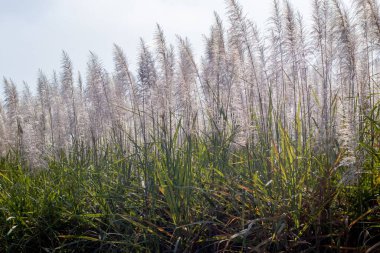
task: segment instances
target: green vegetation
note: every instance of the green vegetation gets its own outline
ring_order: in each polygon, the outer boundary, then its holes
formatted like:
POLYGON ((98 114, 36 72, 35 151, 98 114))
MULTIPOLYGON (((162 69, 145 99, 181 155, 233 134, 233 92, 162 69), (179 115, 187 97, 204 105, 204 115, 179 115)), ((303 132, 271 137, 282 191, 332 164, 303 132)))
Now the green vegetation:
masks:
POLYGON ((194 133, 188 134, 180 143, 178 134, 181 124, 173 136, 166 136, 165 126, 160 127, 153 141, 143 146, 130 142, 133 151, 123 154, 116 148, 104 145, 98 148, 94 157, 94 149, 77 146, 66 155, 48 160, 48 167, 31 171, 17 155, 11 153, 0 161, 0 225, 0 248, 7 252, 34 252, 111 251, 115 252, 130 251, 145 252, 155 250, 181 252, 230 251, 279 251, 332 252, 349 250, 366 252, 379 241, 380 229, 379 197, 380 181, 379 164, 380 124, 379 107, 376 107, 367 118, 361 148, 357 151, 363 155, 363 171, 355 177, 355 182, 347 182, 347 169, 340 165, 342 154, 338 153, 329 154, 317 152, 291 141, 286 130, 279 126, 280 146, 262 142, 262 150, 233 146, 234 129, 228 129, 219 135, 203 136, 194 133))

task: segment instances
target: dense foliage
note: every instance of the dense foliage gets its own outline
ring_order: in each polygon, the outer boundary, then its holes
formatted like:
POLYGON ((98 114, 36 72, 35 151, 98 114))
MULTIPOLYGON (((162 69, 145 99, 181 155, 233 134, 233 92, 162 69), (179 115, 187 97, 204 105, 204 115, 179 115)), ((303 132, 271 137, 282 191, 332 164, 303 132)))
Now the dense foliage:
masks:
POLYGON ((32 95, 26 83, 21 95, 12 80, 4 78, 4 100, 0 107, 0 249, 6 252, 74 252, 172 251, 177 252, 235 251, 264 252, 374 252, 380 249, 380 114, 379 97, 380 9, 376 0, 355 0, 350 12, 337 0, 313 0, 312 28, 304 27, 302 16, 286 1, 273 0, 273 11, 266 34, 260 34, 235 0, 227 0, 228 25, 226 29, 217 13, 209 35, 205 37, 206 50, 200 62, 194 59, 189 40, 178 37, 177 48, 167 43, 161 27, 157 26, 153 49, 141 40, 137 74, 131 72, 122 49, 115 44, 114 51, 115 70, 111 73, 107 72, 95 54, 90 54, 85 82, 79 73, 76 80, 69 56, 63 52, 61 72, 48 78, 41 70, 37 82, 37 95, 32 95))

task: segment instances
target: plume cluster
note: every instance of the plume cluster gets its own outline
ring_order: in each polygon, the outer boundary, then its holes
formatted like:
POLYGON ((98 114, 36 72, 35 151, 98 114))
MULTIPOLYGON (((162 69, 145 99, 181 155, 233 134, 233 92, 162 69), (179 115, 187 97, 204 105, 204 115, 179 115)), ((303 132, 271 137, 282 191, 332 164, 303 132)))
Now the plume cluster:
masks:
POLYGON ((236 0, 227 0, 228 23, 224 24, 215 12, 215 21, 205 39, 205 52, 200 62, 194 58, 189 39, 178 37, 175 46, 167 42, 162 28, 158 24, 154 38, 154 46, 150 47, 141 39, 137 73, 132 72, 121 47, 114 45, 114 71, 106 71, 96 54, 90 52, 85 80, 75 71, 67 52, 62 53, 61 70, 49 76, 40 71, 37 81, 37 95, 32 95, 26 83, 21 94, 11 79, 3 78, 4 100, 0 108, 0 154, 4 155, 10 151, 18 153, 32 167, 42 167, 47 158, 67 154, 76 144, 95 148, 112 144, 126 152, 133 147, 127 143, 150 143, 152 137, 164 128, 166 134, 173 135, 177 125, 181 124, 178 142, 195 133, 214 138, 222 138, 230 132, 234 132, 233 146, 269 150, 273 144, 282 147, 278 125, 286 129, 295 143, 329 154, 345 151, 344 165, 356 166, 356 144, 362 139, 361 132, 364 117, 378 101, 380 22, 379 6, 375 0, 354 0, 351 13, 339 0, 313 0, 313 13, 311 30, 306 28, 301 14, 296 11, 289 1, 273 0, 273 11, 265 33, 260 33, 252 20, 248 19, 242 8, 236 0))

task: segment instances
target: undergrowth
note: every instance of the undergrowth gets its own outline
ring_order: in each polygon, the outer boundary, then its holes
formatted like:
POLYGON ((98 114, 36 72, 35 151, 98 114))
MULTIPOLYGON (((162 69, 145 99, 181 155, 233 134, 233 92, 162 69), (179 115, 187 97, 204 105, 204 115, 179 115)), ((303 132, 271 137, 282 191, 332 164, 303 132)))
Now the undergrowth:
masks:
POLYGON ((342 153, 338 152, 333 154, 318 153, 308 148, 302 148, 288 136, 286 129, 280 129, 280 145, 264 143, 269 149, 245 147, 235 147, 229 137, 220 138, 190 134, 180 142, 177 134, 169 136, 162 135, 147 145, 140 146, 131 142, 134 147, 130 153, 123 153, 117 148, 108 146, 98 147, 94 157, 92 148, 78 147, 67 155, 47 158, 48 167, 30 171, 26 163, 15 153, 0 159, 0 235, 0 248, 5 252, 114 252, 135 251, 139 252, 158 251, 189 252, 239 252, 243 251, 298 252, 376 252, 370 247, 378 247, 380 230, 379 223, 379 145, 380 131, 378 107, 367 117, 365 135, 359 152, 364 157, 362 170, 353 181, 347 182, 347 170, 341 162, 342 153), (331 164, 327 156, 335 158, 331 164))

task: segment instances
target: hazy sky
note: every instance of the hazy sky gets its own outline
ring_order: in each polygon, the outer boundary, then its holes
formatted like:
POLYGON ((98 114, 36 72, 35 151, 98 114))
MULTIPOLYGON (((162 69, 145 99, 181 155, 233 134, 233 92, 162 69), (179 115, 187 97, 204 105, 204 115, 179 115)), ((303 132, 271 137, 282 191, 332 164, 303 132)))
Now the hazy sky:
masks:
MULTIPOLYGON (((0 32, 1 36, 0 57, 0 76, 12 78, 21 88, 23 79, 34 89, 37 77, 38 69, 42 69, 49 77, 54 69, 59 71, 62 50, 68 52, 76 71, 80 70, 84 76, 86 72, 86 64, 90 51, 96 53, 100 58, 108 71, 113 71, 112 55, 113 43, 120 45, 124 50, 134 71, 135 67, 140 36, 148 43, 152 40, 156 27, 156 23, 161 24, 169 43, 176 43, 175 34, 190 38, 196 56, 198 59, 203 51, 203 42, 202 34, 208 34, 210 25, 214 22, 213 12, 216 11, 225 19, 226 5, 224 0, 0 0, 0 32)), ((260 30, 263 30, 263 26, 271 12, 272 0, 240 0, 248 17, 256 22, 260 30)), ((290 0, 294 7, 302 13, 305 18, 310 17, 311 9, 311 0, 290 0)))

